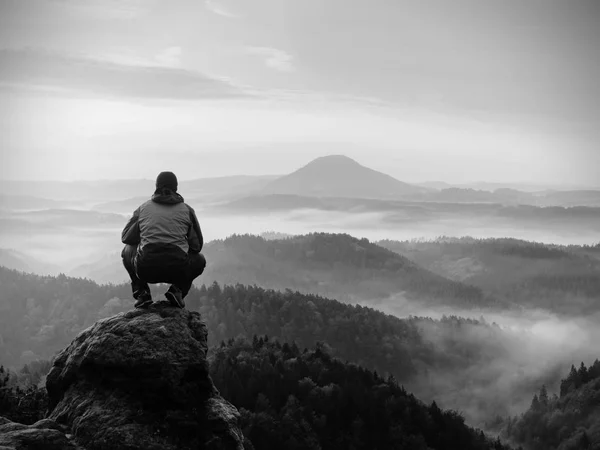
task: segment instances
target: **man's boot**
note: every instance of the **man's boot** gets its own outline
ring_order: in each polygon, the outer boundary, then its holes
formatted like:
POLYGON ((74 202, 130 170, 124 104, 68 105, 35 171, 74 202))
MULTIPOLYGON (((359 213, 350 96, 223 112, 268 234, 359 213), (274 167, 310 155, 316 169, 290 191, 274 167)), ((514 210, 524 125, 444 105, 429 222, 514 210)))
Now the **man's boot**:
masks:
POLYGON ((165 296, 169 301, 171 305, 176 307, 183 308, 185 307, 185 302, 184 302, 181 289, 174 285, 171 285, 169 289, 165 294, 165 296))
POLYGON ((137 300, 134 305, 135 308, 143 308, 148 306, 153 303, 151 292, 147 290, 140 290, 142 291, 137 291, 133 293, 134 298, 138 299, 137 300))

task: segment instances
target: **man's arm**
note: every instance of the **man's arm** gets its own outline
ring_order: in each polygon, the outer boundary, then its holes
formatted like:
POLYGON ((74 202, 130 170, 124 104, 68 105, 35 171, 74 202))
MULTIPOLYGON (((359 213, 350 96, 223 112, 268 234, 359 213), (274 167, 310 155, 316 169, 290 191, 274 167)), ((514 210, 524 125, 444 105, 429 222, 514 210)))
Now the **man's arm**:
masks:
POLYGON ((134 211, 132 216, 129 220, 122 232, 122 240, 123 244, 136 245, 140 243, 140 232, 138 220, 139 218, 139 208, 134 211))
POLYGON ((193 208, 188 205, 189 213, 190 214, 191 228, 188 234, 189 251, 192 253, 198 253, 202 250, 203 246, 203 237, 199 223, 197 217, 193 208))

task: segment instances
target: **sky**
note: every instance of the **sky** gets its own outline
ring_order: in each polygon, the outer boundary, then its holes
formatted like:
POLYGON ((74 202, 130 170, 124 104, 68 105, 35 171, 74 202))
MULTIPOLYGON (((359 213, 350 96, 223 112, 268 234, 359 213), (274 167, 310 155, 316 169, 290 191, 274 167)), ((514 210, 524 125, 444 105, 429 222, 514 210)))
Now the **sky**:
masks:
POLYGON ((600 2, 593 0, 452 0, 169 0, 0 0, 0 179, 61 180, 152 178, 161 170, 172 170, 182 179, 243 174, 287 174, 321 155, 343 154, 404 181, 511 182, 600 187, 600 26, 600 2))

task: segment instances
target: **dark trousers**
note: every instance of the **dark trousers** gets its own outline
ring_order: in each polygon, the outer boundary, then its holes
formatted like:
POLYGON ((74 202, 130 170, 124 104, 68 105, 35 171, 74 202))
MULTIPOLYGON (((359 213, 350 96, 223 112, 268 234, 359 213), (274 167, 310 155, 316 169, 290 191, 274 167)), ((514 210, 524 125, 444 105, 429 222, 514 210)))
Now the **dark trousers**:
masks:
POLYGON ((125 245, 121 254, 124 266, 130 276, 132 289, 134 296, 138 293, 149 289, 148 283, 169 283, 178 288, 182 291, 182 297, 186 296, 191 288, 193 280, 202 274, 206 266, 206 258, 200 253, 189 253, 186 258, 175 261, 163 260, 158 264, 152 261, 145 262, 136 258, 137 252, 137 246, 125 245))

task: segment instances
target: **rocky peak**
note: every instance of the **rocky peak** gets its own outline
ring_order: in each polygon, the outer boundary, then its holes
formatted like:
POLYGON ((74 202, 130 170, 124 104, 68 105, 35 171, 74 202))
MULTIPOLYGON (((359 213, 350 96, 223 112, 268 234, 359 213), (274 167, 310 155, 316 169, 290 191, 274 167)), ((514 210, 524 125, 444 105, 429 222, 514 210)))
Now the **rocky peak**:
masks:
POLYGON ((239 413, 233 406, 220 397, 209 376, 207 358, 207 330, 198 313, 171 307, 167 304, 155 303, 146 309, 127 312, 100 321, 78 335, 68 347, 58 354, 47 377, 46 385, 49 397, 49 419, 67 427, 77 444, 89 450, 102 449, 228 449, 243 450, 243 436, 237 425, 239 413))

